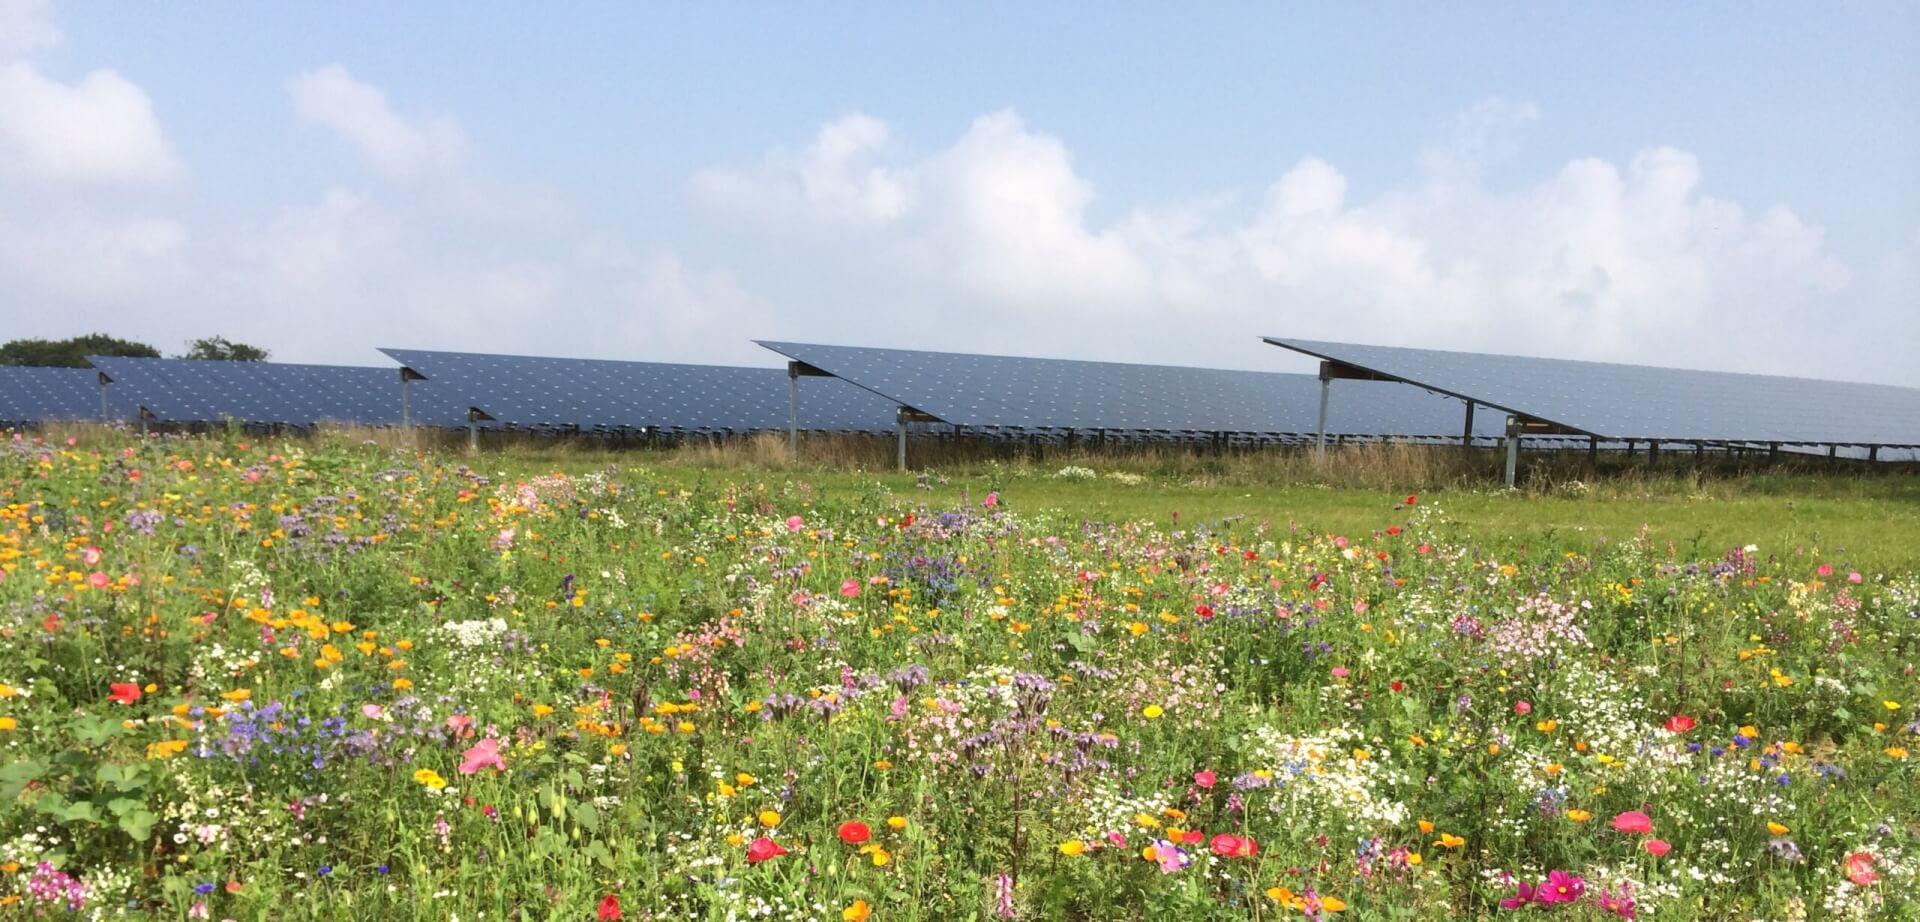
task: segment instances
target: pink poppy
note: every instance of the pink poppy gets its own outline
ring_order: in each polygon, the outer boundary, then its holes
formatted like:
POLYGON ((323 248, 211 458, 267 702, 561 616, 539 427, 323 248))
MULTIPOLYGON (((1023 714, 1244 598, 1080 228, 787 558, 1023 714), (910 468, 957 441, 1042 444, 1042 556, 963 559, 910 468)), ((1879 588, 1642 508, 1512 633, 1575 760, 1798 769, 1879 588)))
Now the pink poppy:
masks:
POLYGON ((1655 857, 1661 857, 1666 855, 1671 849, 1670 843, 1657 838, 1651 838, 1643 842, 1643 847, 1647 852, 1655 857))
POLYGON ((1217 777, 1213 771, 1207 770, 1203 770, 1193 774, 1194 783, 1201 788, 1210 789, 1216 785, 1217 777))
POLYGON ((462 774, 475 774, 485 767, 497 770, 504 770, 506 766, 498 750, 498 740, 491 738, 481 740, 462 753, 463 759, 457 770, 462 774))
POLYGON ((471 717, 466 715, 453 715, 446 718, 445 726, 455 737, 462 738, 472 735, 472 727, 473 721, 471 717))
POLYGON ((1331 675, 1336 678, 1347 678, 1350 673, 1346 667, 1341 666, 1339 667, 1333 667, 1331 671, 1331 675))
POLYGON ((851 598, 859 595, 861 590, 860 583, 857 579, 849 578, 843 581, 840 588, 840 594, 845 597, 851 598))
POLYGON ((85 565, 90 567, 98 564, 103 556, 102 550, 95 546, 89 546, 82 550, 82 559, 85 565))
POLYGON ((1847 581, 1851 584, 1858 585, 1863 582, 1863 575, 1857 571, 1850 571, 1847 577, 1847 581))
POLYGON ((794 515, 788 517, 785 521, 786 529, 791 533, 796 533, 804 527, 804 518, 798 515, 794 515))
POLYGON ((1869 886, 1879 879, 1875 868, 1875 857, 1868 852, 1857 852, 1847 856, 1844 860, 1844 869, 1847 880, 1859 886, 1869 886))
POLYGON ((89 575, 88 580, 89 585, 96 589, 106 589, 111 583, 111 577, 105 573, 100 571, 96 571, 89 575))
POLYGON ((997 506, 999 500, 997 492, 988 492, 985 498, 984 505, 988 508, 992 508, 997 506))
POLYGON ((1257 853, 1257 843, 1251 838, 1227 834, 1220 834, 1213 837, 1210 844, 1211 851, 1216 855, 1223 857, 1251 857, 1257 853))
POLYGON ((1665 729, 1669 732, 1677 734, 1683 734, 1694 728, 1698 723, 1692 718, 1681 715, 1672 715, 1665 721, 1665 729))
POLYGON ((1532 712, 1532 705, 1523 699, 1514 704, 1513 709, 1516 714, 1524 716, 1532 712))
POLYGON ((1823 578, 1831 576, 1833 572, 1833 567, 1829 564, 1821 563, 1816 568, 1816 575, 1823 578))
POLYGON ((749 843, 747 849, 747 861, 751 864, 756 864, 788 853, 788 851, 769 838, 760 836, 749 843))
POLYGON ((1629 811, 1618 814, 1612 821, 1613 828, 1620 832, 1637 835, 1651 834, 1653 830, 1651 819, 1646 813, 1639 811, 1629 811))

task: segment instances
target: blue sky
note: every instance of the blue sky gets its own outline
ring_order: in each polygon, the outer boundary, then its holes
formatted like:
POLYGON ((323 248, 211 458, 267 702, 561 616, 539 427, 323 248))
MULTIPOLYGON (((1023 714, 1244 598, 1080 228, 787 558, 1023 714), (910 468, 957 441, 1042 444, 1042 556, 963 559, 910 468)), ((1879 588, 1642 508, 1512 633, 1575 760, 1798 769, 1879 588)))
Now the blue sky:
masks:
POLYGON ((59 336, 99 329, 173 344, 215 331, 269 347, 284 359, 378 363, 377 345, 766 364, 752 337, 1291 369, 1259 333, 1920 382, 1920 31, 1920 13, 1905 5, 1609 5, 1603 8, 1166 6, 498 5, 47 4, 0 0, 0 291, 0 322, 11 334, 59 336))

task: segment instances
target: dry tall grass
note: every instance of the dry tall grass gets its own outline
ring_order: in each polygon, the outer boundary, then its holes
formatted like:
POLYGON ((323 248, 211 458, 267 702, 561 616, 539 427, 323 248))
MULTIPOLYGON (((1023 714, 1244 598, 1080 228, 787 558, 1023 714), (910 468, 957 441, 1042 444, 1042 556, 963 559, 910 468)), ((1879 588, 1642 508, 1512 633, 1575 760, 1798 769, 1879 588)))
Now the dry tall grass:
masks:
MULTIPOLYGON (((1025 475, 1051 475, 1066 467, 1139 474, 1158 481, 1203 486, 1267 486, 1312 483, 1341 487, 1429 489, 1445 487, 1482 487, 1499 483, 1504 453, 1494 449, 1388 441, 1330 444, 1323 464, 1310 446, 1222 446, 1188 443, 1073 443, 982 439, 916 432, 908 438, 910 467, 958 475, 990 469, 1025 475)), ((897 465, 893 435, 802 433, 798 455, 789 451, 785 433, 647 439, 482 431, 479 458, 509 458, 518 463, 666 463, 735 471, 891 471, 897 465)), ((1842 460, 1835 465, 1820 457, 1793 454, 1769 461, 1763 451, 1744 454, 1669 452, 1650 460, 1646 454, 1601 453, 1596 460, 1580 449, 1524 451, 1520 466, 1522 486, 1538 492, 1577 491, 1599 483, 1631 491, 1636 485, 1695 486, 1708 479, 1777 473, 1910 474, 1920 466, 1842 460)), ((467 453, 466 430, 344 426, 261 434, 219 427, 204 430, 209 436, 241 441, 328 445, 368 445, 384 450, 432 451, 455 455, 467 453)), ((83 447, 124 440, 138 428, 94 423, 50 423, 33 434, 54 443, 71 441, 83 447)))

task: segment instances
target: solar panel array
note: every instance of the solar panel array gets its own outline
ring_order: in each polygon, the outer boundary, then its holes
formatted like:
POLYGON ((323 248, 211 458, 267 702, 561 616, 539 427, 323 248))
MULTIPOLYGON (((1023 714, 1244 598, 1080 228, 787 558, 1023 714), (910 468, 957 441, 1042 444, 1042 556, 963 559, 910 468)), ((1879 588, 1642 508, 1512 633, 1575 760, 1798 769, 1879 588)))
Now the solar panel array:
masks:
MULTIPOLYGON (((85 368, 0 366, 0 423, 17 424, 55 421, 102 420, 102 398, 96 370, 85 368)), ((108 417, 116 419, 130 419, 134 413, 132 406, 109 392, 108 417)))
MULTIPOLYGON (((401 382, 397 370, 390 368, 275 363, 115 357, 91 357, 87 359, 112 381, 108 392, 138 406, 149 420, 161 423, 211 423, 225 420, 295 426, 329 423, 390 426, 401 422, 401 382)), ((409 386, 410 419, 414 424, 440 426, 464 424, 466 409, 420 381, 409 386)))
MULTIPOLYGON (((1312 375, 820 345, 762 341, 760 345, 943 421, 971 427, 1206 433, 1312 434, 1317 431, 1320 384, 1312 375)), ((1330 402, 1327 431, 1331 435, 1460 437, 1464 422, 1464 403, 1395 382, 1362 382, 1350 391, 1342 381, 1338 400, 1330 402)), ((1503 421, 1483 412, 1475 415, 1475 436, 1493 437, 1503 433, 1503 421)))
POLYGON ((1615 438, 1737 442, 1920 446, 1920 389, 1800 378, 1676 369, 1609 363, 1360 345, 1267 336, 1268 343, 1458 396, 1584 433, 1615 438))
MULTIPOLYGON (((745 432, 787 429, 790 416, 789 377, 782 369, 502 355, 386 348, 380 351, 503 423, 515 427, 596 430, 649 429, 676 432, 745 432)), ((803 377, 800 381, 799 428, 820 431, 867 432, 891 431, 895 425, 895 404, 841 380, 803 377)))

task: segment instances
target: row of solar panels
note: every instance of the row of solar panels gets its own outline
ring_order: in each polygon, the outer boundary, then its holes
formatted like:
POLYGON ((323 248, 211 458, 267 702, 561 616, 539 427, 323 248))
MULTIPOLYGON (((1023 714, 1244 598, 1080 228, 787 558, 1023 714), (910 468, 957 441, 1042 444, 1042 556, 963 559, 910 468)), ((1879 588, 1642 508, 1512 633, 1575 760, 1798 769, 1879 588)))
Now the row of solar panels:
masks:
POLYGON ((1331 388, 1312 375, 767 342, 760 344, 788 359, 788 370, 383 349, 402 369, 388 368, 97 357, 93 369, 0 367, 0 424, 66 419, 143 419, 158 423, 210 423, 228 419, 291 426, 326 424, 462 426, 477 418, 489 427, 600 432, 743 432, 788 429, 855 432, 892 431, 898 418, 945 424, 983 435, 1153 438, 1279 441, 1311 436, 1461 438, 1469 405, 1474 440, 1498 439, 1513 415, 1531 436, 1748 445, 1842 445, 1871 450, 1920 447, 1920 390, 1892 386, 1269 338, 1268 342, 1322 359, 1323 377, 1341 379, 1331 388))

